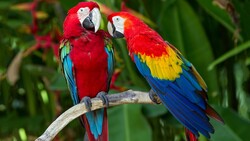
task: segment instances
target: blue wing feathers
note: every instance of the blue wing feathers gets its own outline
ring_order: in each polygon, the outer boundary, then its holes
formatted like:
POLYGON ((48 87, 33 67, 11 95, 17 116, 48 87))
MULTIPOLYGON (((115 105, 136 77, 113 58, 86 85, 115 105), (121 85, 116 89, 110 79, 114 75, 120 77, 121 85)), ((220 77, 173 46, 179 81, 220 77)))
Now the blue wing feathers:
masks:
MULTIPOLYGON (((181 112, 181 110, 177 107, 176 106, 176 102, 171 100, 173 99, 172 98, 166 99, 167 98, 163 96, 165 95, 160 94, 159 96, 162 100, 163 98, 164 103, 163 103, 168 109, 176 118, 179 121, 183 124, 197 136, 198 136, 198 132, 196 128, 186 119, 185 113, 181 112)), ((172 93, 170 93, 168 94, 172 95, 172 93)))
MULTIPOLYGON (((69 57, 70 48, 68 43, 65 43, 61 50, 61 55, 60 55, 62 63, 63 71, 69 88, 74 105, 79 103, 79 98, 77 94, 77 90, 76 83, 74 78, 73 69, 73 63, 71 60, 70 55, 69 57)), ((91 132, 94 136, 95 139, 97 139, 99 135, 101 135, 102 130, 103 116, 103 109, 92 112, 90 112, 86 113, 86 115, 91 132)))
POLYGON ((146 65, 145 63, 142 63, 137 55, 134 55, 134 61, 140 73, 144 76, 151 76, 150 70, 149 69, 146 65))
MULTIPOLYGON (((190 109, 187 110, 192 111, 199 113, 199 115, 200 115, 204 118, 206 117, 203 110, 198 106, 191 102, 185 97, 174 88, 171 86, 169 86, 168 89, 169 90, 165 92, 168 93, 170 91, 173 93, 171 94, 175 94, 175 97, 181 100, 179 101, 184 104, 185 104, 185 107, 190 109)), ((166 94, 164 95, 169 95, 167 94, 166 94)))
POLYGON ((69 51, 70 51, 68 46, 64 46, 61 50, 61 58, 63 70, 68 86, 70 91, 71 95, 74 105, 78 103, 79 101, 78 95, 77 94, 77 90, 76 83, 74 78, 73 69, 73 64, 71 60, 69 55, 69 51))
POLYGON ((187 99, 181 95, 175 92, 175 90, 171 88, 169 88, 169 91, 171 91, 173 95, 173 101, 175 98, 178 103, 179 104, 180 104, 182 105, 178 107, 184 106, 180 109, 185 109, 190 112, 192 112, 187 114, 192 116, 190 116, 191 119, 193 117, 194 120, 200 124, 205 124, 205 127, 209 127, 206 129, 208 129, 212 128, 211 124, 209 122, 205 122, 210 119, 206 116, 206 115, 204 111, 199 107, 195 105, 195 104, 191 102, 187 99), (193 114, 195 114, 195 116, 191 115, 193 114))
POLYGON ((191 63, 185 58, 180 54, 178 54, 179 56, 187 67, 192 67, 192 63, 191 63))
POLYGON ((107 60, 108 62, 108 78, 109 76, 107 84, 108 86, 109 87, 112 76, 114 69, 114 53, 112 48, 111 47, 109 48, 110 47, 105 47, 105 50, 108 56, 107 60))
POLYGON ((202 133, 204 135, 209 138, 210 137, 209 133, 213 133, 214 131, 213 126, 209 123, 209 119, 206 114, 204 110, 206 109, 206 103, 204 99, 203 99, 201 95, 197 94, 197 91, 202 91, 202 88, 197 81, 198 81, 191 71, 192 64, 185 59, 183 59, 184 65, 182 68, 182 74, 180 74, 180 77, 173 81, 166 80, 162 80, 152 77, 150 70, 144 62, 141 62, 137 55, 134 55, 134 61, 137 67, 140 72, 146 79, 149 83, 151 87, 158 95, 164 104, 169 110, 183 125, 190 130, 197 136, 199 135, 198 132, 202 133))
MULTIPOLYGON (((73 70, 74 65, 71 59, 69 54, 71 49, 69 41, 65 40, 61 43, 60 50, 60 57, 62 64, 63 72, 65 76, 71 95, 74 105, 79 103, 79 98, 77 92, 77 87, 74 76, 74 68, 73 70)), ((85 114, 89 125, 90 130, 96 140, 98 139, 98 138, 102 133, 104 118, 104 109, 100 109, 95 111, 89 112, 85 114)), ((113 73, 114 63, 114 53, 111 44, 105 44, 105 47, 104 47, 108 57, 107 56, 108 67, 107 74, 108 72, 108 77, 107 84, 109 88, 111 78, 113 73)))
POLYGON ((201 95, 199 95, 195 93, 197 89, 195 89, 197 88, 193 86, 195 85, 192 85, 185 76, 186 75, 181 75, 180 78, 177 78, 176 81, 177 84, 182 91, 181 94, 187 97, 189 97, 187 98, 191 100, 190 101, 197 104, 203 109, 207 108, 206 107, 206 104, 204 100, 201 95))
MULTIPOLYGON (((184 103, 189 101, 185 100, 185 98, 179 98, 183 96, 181 96, 171 90, 170 90, 166 93, 168 94, 159 94, 159 97, 164 100, 163 101, 164 104, 176 118, 190 130, 194 133, 195 133, 198 131, 209 138, 208 133, 213 131, 213 129, 209 122, 206 121, 207 119, 208 118, 200 112, 192 111, 194 110, 189 106, 193 104, 188 103, 184 103)), ((198 136, 198 134, 195 135, 198 136)))
POLYGON ((112 72, 114 67, 114 61, 113 50, 108 50, 110 49, 106 48, 105 49, 106 52, 108 56, 107 62, 108 60, 108 71, 112 72))
POLYGON ((202 88, 196 80, 196 79, 191 73, 186 70, 183 70, 183 74, 186 78, 186 80, 187 78, 190 82, 197 90, 202 91, 202 88))
POLYGON ((64 61, 63 63, 64 71, 65 76, 68 82, 68 84, 72 98, 74 102, 74 104, 77 104, 78 103, 78 99, 76 99, 76 93, 75 86, 76 88, 75 83, 72 77, 73 76, 72 71, 72 62, 71 62, 69 57, 67 56, 64 61))

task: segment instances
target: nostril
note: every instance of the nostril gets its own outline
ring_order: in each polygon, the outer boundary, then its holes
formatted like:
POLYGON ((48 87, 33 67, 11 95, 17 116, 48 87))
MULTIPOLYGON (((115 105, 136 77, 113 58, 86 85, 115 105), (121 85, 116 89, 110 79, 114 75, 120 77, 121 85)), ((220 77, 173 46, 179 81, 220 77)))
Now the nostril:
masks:
POLYGON ((92 11, 89 15, 90 19, 94 18, 93 17, 92 11))

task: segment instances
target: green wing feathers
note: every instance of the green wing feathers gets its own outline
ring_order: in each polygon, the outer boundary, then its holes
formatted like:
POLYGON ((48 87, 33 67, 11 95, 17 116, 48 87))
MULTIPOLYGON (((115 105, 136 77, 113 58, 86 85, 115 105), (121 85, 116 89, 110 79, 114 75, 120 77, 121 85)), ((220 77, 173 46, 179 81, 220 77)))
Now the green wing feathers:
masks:
POLYGON ((73 63, 69 55, 71 47, 70 42, 67 40, 63 40, 60 45, 60 52, 59 52, 61 64, 62 66, 62 70, 64 74, 66 81, 70 91, 72 99, 74 103, 75 104, 76 104, 80 101, 79 100, 77 93, 77 89, 75 80, 74 75, 73 63))
POLYGON ((115 63, 114 59, 114 55, 113 44, 110 38, 106 37, 105 38, 105 50, 108 56, 107 60, 108 62, 108 85, 110 85, 111 79, 113 74, 114 68, 114 63, 115 63))

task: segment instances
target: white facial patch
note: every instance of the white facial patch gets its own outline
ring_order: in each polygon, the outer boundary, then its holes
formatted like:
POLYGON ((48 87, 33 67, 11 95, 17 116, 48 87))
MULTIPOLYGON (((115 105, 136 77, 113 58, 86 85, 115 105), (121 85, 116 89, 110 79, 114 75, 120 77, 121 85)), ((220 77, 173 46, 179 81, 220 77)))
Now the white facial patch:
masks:
POLYGON ((123 17, 118 16, 114 16, 112 19, 114 27, 117 29, 115 30, 121 33, 124 34, 124 27, 125 19, 121 18, 123 17))
POLYGON ((85 8, 80 8, 77 12, 78 20, 79 18, 80 23, 83 23, 84 19, 89 15, 90 9, 87 7, 83 7, 85 8))

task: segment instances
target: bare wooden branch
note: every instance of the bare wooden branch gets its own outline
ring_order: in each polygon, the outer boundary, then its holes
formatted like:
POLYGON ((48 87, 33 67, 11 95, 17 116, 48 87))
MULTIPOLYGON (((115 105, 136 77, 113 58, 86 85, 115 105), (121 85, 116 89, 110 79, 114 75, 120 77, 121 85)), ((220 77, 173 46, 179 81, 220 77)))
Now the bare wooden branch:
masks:
MULTIPOLYGON (((40 137, 35 140, 38 141, 45 141, 52 140, 67 124, 81 115, 87 112, 87 110, 84 103, 80 103, 72 107, 60 115, 46 130, 40 137)), ((128 90, 128 91, 123 92, 110 95, 107 96, 109 100, 109 106, 115 106, 123 104, 134 104, 138 103, 145 104, 154 104, 149 97, 148 93, 144 92, 128 90)), ((106 107, 99 98, 93 98, 92 100, 91 98, 92 105, 91 110, 94 110, 106 107)))

